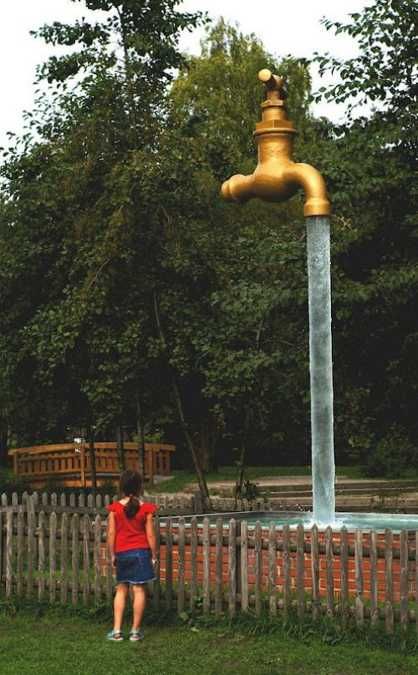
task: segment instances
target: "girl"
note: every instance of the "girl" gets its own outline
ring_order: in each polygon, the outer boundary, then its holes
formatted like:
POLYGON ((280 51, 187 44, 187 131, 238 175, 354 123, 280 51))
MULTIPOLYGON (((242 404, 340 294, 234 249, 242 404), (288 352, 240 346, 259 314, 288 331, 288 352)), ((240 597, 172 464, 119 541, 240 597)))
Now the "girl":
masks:
POLYGON ((158 554, 153 519, 156 508, 155 504, 143 502, 139 497, 142 485, 142 480, 139 472, 126 470, 122 473, 120 479, 120 491, 123 496, 120 500, 111 504, 106 507, 109 513, 107 535, 107 540, 112 563, 116 568, 116 593, 114 599, 114 629, 108 633, 107 639, 114 641, 123 641, 123 636, 121 631, 125 606, 130 585, 133 592, 133 622, 129 638, 132 642, 143 639, 143 634, 140 628, 146 602, 146 591, 144 584, 155 579, 154 568, 158 554))

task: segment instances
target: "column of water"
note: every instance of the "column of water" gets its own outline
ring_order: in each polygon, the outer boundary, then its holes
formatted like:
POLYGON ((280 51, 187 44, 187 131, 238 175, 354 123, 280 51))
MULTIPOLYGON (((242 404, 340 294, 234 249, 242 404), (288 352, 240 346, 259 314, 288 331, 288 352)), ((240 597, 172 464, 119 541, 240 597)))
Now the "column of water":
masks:
POLYGON ((330 271, 330 226, 328 217, 308 217, 306 221, 307 231, 309 318, 310 375, 311 387, 311 417, 312 465, 313 518, 316 523, 329 524, 335 520, 335 475, 333 425, 332 337, 331 332, 331 294, 330 271))

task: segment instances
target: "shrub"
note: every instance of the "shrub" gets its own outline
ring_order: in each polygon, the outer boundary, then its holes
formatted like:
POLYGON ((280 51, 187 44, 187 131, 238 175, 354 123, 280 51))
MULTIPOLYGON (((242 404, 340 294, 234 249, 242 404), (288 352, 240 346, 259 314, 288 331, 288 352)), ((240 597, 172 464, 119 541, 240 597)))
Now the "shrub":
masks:
POLYGON ((11 470, 7 468, 0 468, 0 494, 5 493, 10 494, 14 492, 20 493, 27 489, 27 485, 25 481, 21 478, 15 476, 11 470))
POLYGON ((393 425, 378 443, 369 458, 366 472, 370 476, 383 476, 389 478, 399 478, 408 468, 415 467, 417 451, 407 436, 404 430, 397 425, 393 425))

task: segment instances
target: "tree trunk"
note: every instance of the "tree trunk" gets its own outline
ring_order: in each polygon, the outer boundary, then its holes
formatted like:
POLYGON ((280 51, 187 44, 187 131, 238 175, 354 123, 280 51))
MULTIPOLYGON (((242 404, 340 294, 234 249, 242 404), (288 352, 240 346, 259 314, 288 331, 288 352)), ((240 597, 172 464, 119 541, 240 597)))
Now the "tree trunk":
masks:
POLYGON ((235 488, 235 510, 237 507, 237 500, 240 495, 242 495, 242 490, 244 483, 245 468, 246 454, 246 450, 248 438, 248 431, 249 427, 250 417, 249 409, 247 408, 244 419, 243 429, 240 454, 238 462, 238 473, 235 488))
POLYGON ((200 432, 198 435, 199 443, 199 455, 202 467, 205 472, 212 471, 217 471, 218 468, 217 463, 217 459, 215 455, 215 449, 217 438, 217 432, 214 421, 212 416, 208 413, 201 423, 200 432))
POLYGON ((0 428, 0 466, 6 467, 9 463, 8 456, 8 431, 6 426, 2 425, 0 428))
POLYGON ((204 511, 211 510, 211 505, 209 493, 204 472, 201 465, 200 459, 197 453, 190 433, 187 426, 184 415, 183 405, 178 385, 174 377, 172 378, 172 388, 174 396, 179 417, 180 424, 186 441, 187 446, 191 454, 193 460, 194 466, 198 481, 199 489, 201 493, 204 511))
POLYGON ((145 444, 144 423, 141 402, 138 394, 137 399, 136 411, 137 413, 137 427, 138 449, 138 464, 139 470, 144 482, 145 478, 145 444))
MULTIPOLYGON (((211 511, 211 504, 206 480, 198 454, 194 446, 193 440, 188 428, 185 418, 183 404, 179 388, 174 370, 170 365, 167 359, 167 364, 171 374, 171 385, 182 431, 184 435, 186 443, 192 457, 194 466, 198 481, 199 489, 202 497, 202 501, 204 510, 211 511)), ((167 345, 161 323, 157 297, 154 290, 154 310, 157 329, 167 358, 167 345)))
POLYGON ((238 474, 235 486, 235 496, 234 494, 235 500, 234 504, 235 511, 237 508, 237 503, 238 499, 241 495, 244 482, 245 464, 245 460, 246 448, 244 443, 242 443, 238 464, 238 474))
POLYGON ((94 446, 95 440, 94 431, 91 426, 88 431, 89 439, 89 449, 90 467, 91 481, 92 491, 93 495, 96 495, 97 489, 96 460, 95 453, 95 444, 94 446))
POLYGON ((119 425, 116 430, 117 440, 117 453, 119 470, 120 472, 124 471, 125 467, 124 447, 123 434, 123 426, 119 425))

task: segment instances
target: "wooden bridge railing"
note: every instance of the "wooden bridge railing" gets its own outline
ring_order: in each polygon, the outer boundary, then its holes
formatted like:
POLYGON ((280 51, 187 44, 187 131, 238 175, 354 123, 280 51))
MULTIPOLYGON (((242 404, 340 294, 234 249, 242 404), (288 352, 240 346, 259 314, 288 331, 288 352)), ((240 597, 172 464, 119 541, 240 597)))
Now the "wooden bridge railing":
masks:
MULTIPOLYGON (((91 485, 91 470, 90 455, 86 445, 73 443, 44 445, 11 449, 8 454, 13 458, 14 474, 29 481, 34 489, 45 485, 47 481, 52 479, 63 486, 74 487, 87 487, 91 485)), ((171 469, 170 465, 171 453, 175 451, 175 445, 156 443, 145 443, 145 478, 151 480, 157 475, 170 475, 171 469)), ((96 472, 98 484, 116 479, 119 474, 119 467, 116 442, 96 442, 94 446, 95 450, 96 472)), ((132 469, 138 469, 138 443, 124 442, 124 449, 125 468, 132 469)))

